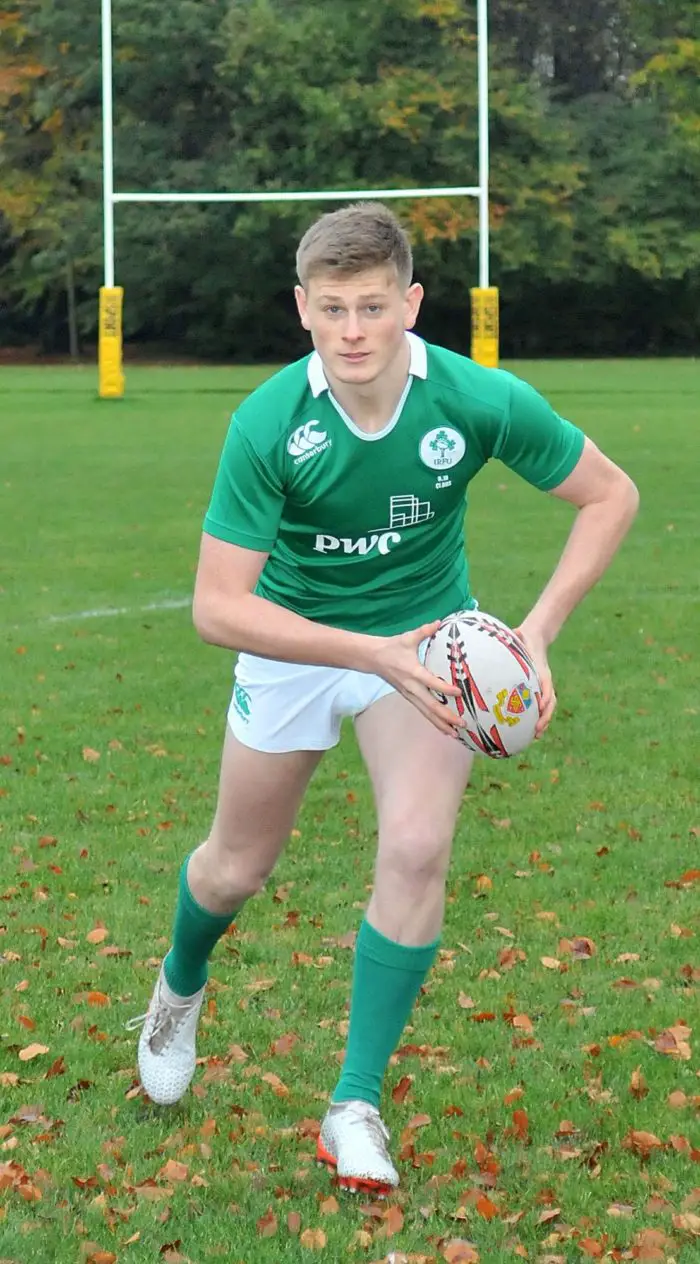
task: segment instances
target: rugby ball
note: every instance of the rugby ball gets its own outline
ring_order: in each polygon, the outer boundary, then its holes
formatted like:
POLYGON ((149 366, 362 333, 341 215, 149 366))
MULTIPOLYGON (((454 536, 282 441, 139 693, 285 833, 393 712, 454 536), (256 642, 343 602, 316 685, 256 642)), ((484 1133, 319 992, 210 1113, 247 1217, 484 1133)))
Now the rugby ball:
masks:
POLYGON ((510 628, 494 616, 478 610, 455 612, 443 620, 427 645, 424 665, 435 675, 458 687, 461 695, 454 697, 436 692, 436 696, 466 721, 464 727, 455 730, 461 739, 473 752, 495 758, 506 758, 521 753, 533 739, 539 713, 541 686, 534 663, 522 642, 510 628))

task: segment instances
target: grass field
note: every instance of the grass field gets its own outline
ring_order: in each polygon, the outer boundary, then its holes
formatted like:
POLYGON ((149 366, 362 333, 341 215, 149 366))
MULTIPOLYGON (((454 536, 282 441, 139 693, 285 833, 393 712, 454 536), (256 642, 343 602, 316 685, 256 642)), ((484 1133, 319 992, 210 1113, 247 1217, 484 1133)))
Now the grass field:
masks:
MULTIPOLYGON (((230 656, 197 641, 188 609, 202 518, 230 412, 265 370, 134 368, 123 402, 98 402, 92 369, 0 369, 0 985, 0 1258, 4 1264, 224 1260, 237 1264, 324 1259, 569 1263, 590 1259, 695 1262, 700 1256, 699 1010, 698 589, 700 538, 697 462, 700 364, 665 362, 512 365, 626 467, 641 488, 641 514, 612 572, 571 620, 552 652, 561 708, 546 740, 514 764, 478 762, 456 838, 443 949, 389 1073, 384 1110, 403 1177, 400 1192, 387 1206, 338 1198, 313 1161, 314 1133, 339 1069, 352 963, 350 941, 368 897, 375 846, 372 803, 351 727, 319 768, 279 870, 214 954, 194 1092, 167 1112, 143 1102, 135 1077, 135 1039, 124 1024, 145 1009, 169 934, 179 864, 210 824, 232 665, 230 656)), ((548 576, 570 523, 570 511, 494 466, 472 488, 469 533, 473 583, 482 607, 515 622, 548 576)))

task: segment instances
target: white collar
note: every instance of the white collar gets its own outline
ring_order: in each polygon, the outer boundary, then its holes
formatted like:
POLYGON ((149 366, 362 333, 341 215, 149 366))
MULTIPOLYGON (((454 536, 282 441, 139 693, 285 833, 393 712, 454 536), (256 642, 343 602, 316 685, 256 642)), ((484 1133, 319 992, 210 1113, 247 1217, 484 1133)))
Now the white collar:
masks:
MULTIPOLYGON (((423 379, 427 379, 427 351, 425 342, 415 334, 407 331, 405 335, 409 344, 410 352, 409 375, 423 379)), ((307 372, 309 384, 315 399, 325 391, 330 389, 321 358, 318 352, 314 351, 309 360, 307 372)))

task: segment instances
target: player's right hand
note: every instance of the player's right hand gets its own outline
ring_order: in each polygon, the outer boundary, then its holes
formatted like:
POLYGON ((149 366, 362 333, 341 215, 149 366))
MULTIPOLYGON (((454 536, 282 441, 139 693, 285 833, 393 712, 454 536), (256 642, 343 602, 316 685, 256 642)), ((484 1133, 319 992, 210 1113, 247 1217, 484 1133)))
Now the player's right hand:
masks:
POLYGON ((390 637, 377 637, 373 670, 390 684, 444 734, 459 740, 457 730, 463 726, 461 718, 437 698, 432 691, 455 697, 460 697, 460 689, 430 672, 421 662, 419 656, 419 647, 436 632, 440 624, 440 619, 411 631, 390 637))

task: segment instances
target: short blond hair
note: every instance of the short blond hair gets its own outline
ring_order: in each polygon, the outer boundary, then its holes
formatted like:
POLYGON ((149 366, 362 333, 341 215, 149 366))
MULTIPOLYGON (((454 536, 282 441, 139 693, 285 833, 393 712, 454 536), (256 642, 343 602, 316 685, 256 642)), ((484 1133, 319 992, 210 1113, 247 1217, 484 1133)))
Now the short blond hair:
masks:
POLYGON ((334 273, 339 276, 349 276, 383 265, 394 265, 399 283, 403 288, 411 284, 413 269, 412 252, 408 236, 396 217, 385 205, 375 202, 360 202, 323 215, 312 224, 301 239, 296 256, 296 268, 300 283, 305 289, 310 279, 324 273, 334 273))

